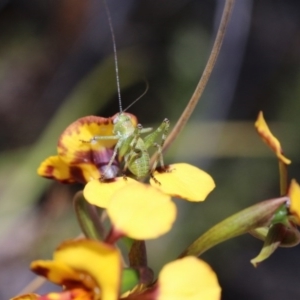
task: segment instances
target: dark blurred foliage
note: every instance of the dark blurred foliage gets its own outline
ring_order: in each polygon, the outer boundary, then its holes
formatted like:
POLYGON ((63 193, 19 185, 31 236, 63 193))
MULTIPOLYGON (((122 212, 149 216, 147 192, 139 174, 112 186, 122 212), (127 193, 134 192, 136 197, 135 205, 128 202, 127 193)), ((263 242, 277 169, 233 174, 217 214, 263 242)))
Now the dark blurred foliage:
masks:
MULTIPOLYGON (((64 239, 76 236, 80 232, 72 208, 71 198, 80 187, 51 183, 36 176, 36 168, 41 160, 55 151, 58 136, 70 122, 81 116, 93 114, 109 117, 118 111, 114 66, 111 59, 112 43, 108 23, 101 0, 82 1, 78 0, 1 0, 0 5, 0 160, 0 299, 6 299, 18 293, 34 276, 27 270, 31 259, 50 258, 53 249, 64 239)), ((165 262, 173 259, 198 236, 223 218, 259 201, 278 196, 278 171, 276 160, 255 134, 253 124, 259 110, 263 110, 274 132, 281 139, 286 155, 294 161, 289 170, 290 176, 300 180, 298 156, 300 141, 298 132, 300 107, 300 4, 296 1, 245 0, 237 1, 221 53, 209 84, 189 124, 165 156, 167 161, 187 161, 205 169, 216 179, 217 188, 204 204, 177 203, 179 210, 178 222, 170 233, 156 241, 148 241, 150 262, 157 273, 165 262)), ((149 93, 130 109, 143 125, 157 124, 167 116, 173 125, 190 97, 205 66, 219 23, 224 1, 177 0, 169 1, 108 0, 113 21, 119 56, 123 106, 127 106, 145 90, 145 77, 150 86, 149 93)), ((250 236, 244 236, 218 246, 204 254, 203 258, 210 263, 217 273, 223 289, 223 299, 257 299, 262 300, 300 299, 300 289, 297 283, 300 271, 299 248, 281 249, 255 270, 249 262, 260 250, 262 243, 250 236)))

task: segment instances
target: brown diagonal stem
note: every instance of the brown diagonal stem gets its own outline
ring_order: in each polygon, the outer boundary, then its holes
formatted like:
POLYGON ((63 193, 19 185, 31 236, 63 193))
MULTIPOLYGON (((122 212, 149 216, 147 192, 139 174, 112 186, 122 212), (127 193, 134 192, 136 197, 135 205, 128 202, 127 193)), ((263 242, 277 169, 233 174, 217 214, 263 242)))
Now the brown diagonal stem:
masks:
MULTIPOLYGON (((225 34, 227 26, 228 25, 235 0, 226 0, 223 11, 221 20, 215 41, 211 52, 205 68, 196 88, 191 98, 176 124, 173 129, 168 136, 163 146, 163 151, 167 150, 167 149, 172 143, 184 127, 189 119, 197 104, 204 90, 209 79, 215 64, 223 41, 225 34)), ((155 161, 156 157, 154 155, 151 160, 152 164, 155 161)))

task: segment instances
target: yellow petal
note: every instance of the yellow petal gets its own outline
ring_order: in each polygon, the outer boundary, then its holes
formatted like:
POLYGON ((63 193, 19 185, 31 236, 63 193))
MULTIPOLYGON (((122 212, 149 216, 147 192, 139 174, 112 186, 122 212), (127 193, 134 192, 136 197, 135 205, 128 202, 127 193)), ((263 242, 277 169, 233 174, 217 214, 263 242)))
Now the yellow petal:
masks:
POLYGON ((85 183, 91 180, 100 178, 101 174, 101 169, 98 169, 96 165, 90 164, 85 164, 85 163, 74 165, 69 165, 62 160, 59 156, 51 156, 44 160, 39 167, 37 171, 40 176, 51 179, 54 179, 63 183, 75 183, 73 182, 85 183))
POLYGON ((76 240, 63 243, 54 253, 54 260, 65 264, 75 270, 78 270, 90 275, 97 283, 101 290, 101 300, 115 300, 118 298, 119 292, 121 272, 121 259, 118 250, 112 246, 97 241, 84 239, 86 240, 76 240))
POLYGON ((296 220, 298 225, 300 225, 300 187, 298 183, 293 179, 291 182, 288 193, 288 195, 290 198, 290 207, 289 209, 291 214, 294 216, 296 220))
POLYGON ((106 148, 112 148, 116 144, 117 140, 104 140, 90 141, 96 136, 113 136, 113 124, 111 118, 105 118, 94 116, 88 116, 79 119, 67 127, 60 137, 57 148, 59 156, 68 164, 75 164, 80 163, 89 162, 93 163, 94 156, 97 160, 97 154, 102 150, 106 148))
POLYGON ((30 266, 31 270, 37 274, 46 278, 50 281, 54 283, 59 285, 66 286, 67 288, 75 286, 84 286, 87 288, 92 289, 96 286, 94 281, 90 278, 88 276, 84 276, 79 272, 73 269, 69 266, 63 263, 56 261, 48 261, 38 260, 32 262, 30 266))
POLYGON ((63 161, 57 156, 51 156, 44 160, 40 165, 37 171, 38 175, 51 179, 53 179, 66 183, 71 183, 75 181, 72 177, 70 173, 70 170, 67 164, 63 161))
POLYGON ((136 182, 136 181, 128 177, 125 179, 122 177, 119 177, 115 178, 111 181, 106 182, 102 182, 99 180, 93 180, 88 183, 85 187, 83 191, 83 194, 86 200, 91 204, 98 206, 98 207, 107 208, 108 204, 110 201, 114 193, 121 188, 131 183, 136 182))
POLYGON ((159 183, 155 182, 156 181, 150 178, 150 184, 156 187, 165 193, 173 196, 182 198, 193 202, 204 201, 210 192, 214 189, 215 185, 213 178, 209 174, 194 166, 184 163, 178 163, 169 166, 170 171, 166 172, 162 172, 156 171, 153 174, 155 178, 159 183))
POLYGON ((190 256, 177 260, 165 265, 159 275, 158 281, 159 289, 159 295, 157 299, 160 300, 216 300, 221 298, 221 290, 216 275, 209 265, 203 261, 191 256, 190 256))
POLYGON ((176 217, 176 207, 169 196, 161 192, 157 189, 151 186, 136 182, 137 183, 131 183, 117 191, 113 196, 107 208, 107 212, 115 228, 130 237, 136 239, 150 239, 155 238, 169 231, 176 217))
POLYGON ((9 300, 38 300, 40 296, 36 294, 30 293, 31 294, 26 294, 14 297, 9 300))
POLYGON ((87 182, 91 180, 100 178, 101 174, 106 170, 106 177, 115 177, 118 170, 118 164, 115 158, 115 160, 107 173, 106 167, 110 160, 113 154, 113 148, 117 142, 117 139, 95 140, 95 137, 113 136, 113 127, 114 127, 112 118, 105 118, 94 116, 88 116, 77 120, 69 126, 67 128, 61 135, 58 144, 57 149, 59 157, 76 173, 81 172, 81 177, 87 182))
POLYGON ((258 133, 266 144, 275 152, 279 160, 286 164, 290 164, 292 162, 282 154, 283 152, 279 141, 271 132, 263 116, 263 112, 261 110, 255 123, 255 127, 258 133))

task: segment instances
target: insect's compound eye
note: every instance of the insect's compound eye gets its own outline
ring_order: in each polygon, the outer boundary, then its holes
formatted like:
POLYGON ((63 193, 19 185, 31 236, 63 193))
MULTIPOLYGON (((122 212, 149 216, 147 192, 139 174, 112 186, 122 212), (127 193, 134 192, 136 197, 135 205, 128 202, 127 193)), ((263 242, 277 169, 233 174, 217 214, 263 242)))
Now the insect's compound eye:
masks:
POLYGON ((119 116, 121 115, 117 115, 113 120, 113 124, 116 124, 119 120, 119 116))

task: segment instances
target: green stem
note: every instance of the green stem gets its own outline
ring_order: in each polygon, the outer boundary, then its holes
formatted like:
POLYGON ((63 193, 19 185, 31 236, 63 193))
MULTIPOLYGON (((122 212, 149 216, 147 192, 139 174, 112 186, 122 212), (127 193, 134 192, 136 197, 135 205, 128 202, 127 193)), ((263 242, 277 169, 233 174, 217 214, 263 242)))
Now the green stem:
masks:
POLYGON ((89 238, 99 240, 103 240, 104 233, 104 229, 100 221, 96 208, 88 203, 83 196, 83 195, 82 191, 78 191, 75 195, 73 199, 73 203, 78 221, 82 231, 87 238, 89 238))

